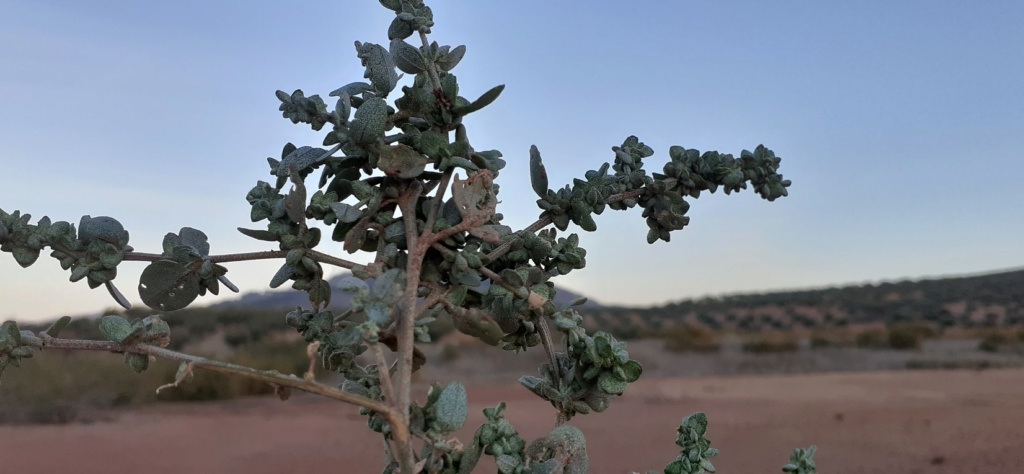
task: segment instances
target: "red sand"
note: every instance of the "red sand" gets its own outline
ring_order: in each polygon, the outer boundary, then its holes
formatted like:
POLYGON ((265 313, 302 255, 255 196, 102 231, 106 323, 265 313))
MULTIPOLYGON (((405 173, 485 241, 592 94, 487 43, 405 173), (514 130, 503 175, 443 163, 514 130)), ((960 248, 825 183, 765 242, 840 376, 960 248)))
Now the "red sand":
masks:
MULTIPOLYGON (((682 417, 697 410, 706 412, 711 422, 709 437, 722 454, 714 462, 720 473, 778 473, 794 448, 817 444, 819 471, 825 474, 854 473, 1024 473, 1024 370, 892 372, 786 376, 669 378, 641 380, 603 414, 581 416, 571 421, 586 433, 593 473, 619 473, 662 468, 677 455, 674 433, 682 417)), ((380 437, 369 431, 354 407, 306 395, 284 402, 269 398, 217 403, 160 405, 118 412, 116 421, 58 426, 0 426, 0 461, 4 473, 181 473, 381 472, 380 437)), ((527 440, 545 433, 554 423, 552 407, 516 385, 469 386, 472 417, 460 437, 466 441, 482 420, 481 409, 504 399, 509 403, 508 417, 527 440)), ((480 472, 494 472, 492 458, 483 458, 480 472)))

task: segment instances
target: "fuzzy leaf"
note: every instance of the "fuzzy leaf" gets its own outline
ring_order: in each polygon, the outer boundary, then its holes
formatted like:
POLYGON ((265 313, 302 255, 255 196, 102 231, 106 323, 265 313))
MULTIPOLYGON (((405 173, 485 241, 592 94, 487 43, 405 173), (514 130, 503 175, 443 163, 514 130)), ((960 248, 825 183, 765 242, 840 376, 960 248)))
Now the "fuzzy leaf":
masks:
POLYGON ((380 156, 377 167, 387 175, 403 179, 409 179, 416 178, 424 172, 428 159, 411 147, 401 144, 393 146, 383 147, 380 151, 380 156))
POLYGON ((45 330, 46 334, 52 337, 58 337, 60 331, 67 327, 67 326, 71 321, 71 316, 63 316, 55 322, 45 330))
POLYGON ((125 353, 125 363, 131 367, 136 373, 140 373, 146 370, 149 364, 149 358, 146 354, 129 353, 125 353))
POLYGON ((466 390, 464 386, 458 382, 452 382, 442 390, 435 406, 436 412, 436 428, 440 431, 445 433, 460 430, 465 423, 468 411, 468 404, 466 390))
POLYGON ((364 77, 370 80, 376 94, 380 97, 386 97, 396 86, 400 78, 395 71, 395 64, 389 51, 380 45, 369 43, 364 44, 356 40, 355 45, 357 54, 365 68, 364 77))
POLYGON ((465 45, 461 45, 438 57, 435 61, 436 66, 444 72, 449 72, 457 66, 457 65, 462 59, 466 51, 465 45))
POLYGON ((276 288, 280 286, 290 279, 295 275, 295 270, 292 266, 285 263, 275 274, 272 279, 269 285, 272 288, 276 288))
POLYGON ((373 86, 364 82, 354 82, 330 92, 329 96, 336 97, 340 97, 343 95, 352 96, 356 96, 364 92, 372 90, 373 86))
POLYGON ((105 286, 112 298, 121 306, 126 309, 130 309, 133 307, 124 296, 117 288, 113 283, 114 282, 108 280, 104 282, 105 286))
POLYGON ((628 385, 626 381, 621 380, 611 372, 602 372, 598 379, 598 388, 603 392, 610 394, 618 395, 624 392, 628 385))
POLYGON ((352 121, 349 126, 349 133, 350 137, 356 144, 363 145, 367 145, 375 142, 383 136, 387 125, 387 104, 385 100, 381 98, 375 97, 366 100, 357 110, 352 121))
POLYGON ((505 86, 502 84, 491 89, 486 92, 478 99, 464 106, 458 107, 452 110, 453 113, 459 115, 466 115, 472 113, 481 109, 492 103, 502 92, 505 86))
POLYGON ((341 223, 352 223, 356 221, 362 216, 362 212, 358 207, 345 203, 335 203, 330 206, 341 223))
POLYGON ((130 336, 133 331, 133 325, 122 317, 117 315, 107 315, 102 317, 99 323, 99 329, 102 335, 110 341, 120 343, 130 336))
POLYGON ((407 43, 401 39, 396 38, 391 41, 390 46, 390 53, 396 66, 405 73, 413 74, 417 74, 425 71, 427 67, 425 59, 419 49, 407 43))
POLYGON ((538 149, 535 145, 532 145, 530 151, 530 170, 531 182, 533 189, 538 196, 543 199, 547 196, 548 189, 548 176, 538 149))
POLYGON ((126 232, 120 222, 113 218, 105 216, 93 217, 86 215, 80 219, 78 237, 87 244, 96 241, 101 241, 113 244, 119 248, 123 247, 128 244, 129 237, 128 232, 126 232))
POLYGON ((264 230, 260 230, 248 229, 240 227, 236 229, 241 233, 249 237, 259 240, 264 241, 268 241, 273 242, 278 241, 278 237, 274 233, 264 230))
POLYGON ((167 311, 172 311, 186 307, 199 295, 200 288, 199 277, 184 265, 170 260, 161 260, 148 265, 140 277, 139 294, 145 304, 152 308, 167 311))

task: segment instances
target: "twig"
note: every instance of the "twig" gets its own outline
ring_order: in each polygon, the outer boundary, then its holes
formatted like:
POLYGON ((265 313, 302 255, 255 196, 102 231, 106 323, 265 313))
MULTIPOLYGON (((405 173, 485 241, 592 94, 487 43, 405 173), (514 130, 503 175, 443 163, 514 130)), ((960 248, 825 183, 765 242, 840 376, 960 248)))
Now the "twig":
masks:
POLYGON ((394 402, 395 398, 395 392, 390 375, 390 370, 387 364, 380 342, 373 344, 374 354, 377 360, 378 371, 380 382, 384 390, 386 400, 389 404, 394 402))
POLYGON ((416 204, 422 191, 422 184, 414 180, 402 195, 398 203, 402 216, 406 238, 406 243, 409 253, 407 258, 405 290, 399 307, 396 323, 398 357, 396 365, 397 391, 394 398, 402 423, 398 425, 393 424, 393 433, 396 438, 400 466, 402 474, 411 474, 415 459, 411 442, 411 434, 409 430, 412 383, 412 371, 414 363, 414 331, 417 302, 417 296, 423 259, 427 250, 419 245, 419 237, 416 218, 416 204))
POLYGON ((443 198, 446 192, 453 174, 452 170, 450 169, 443 174, 433 201, 429 210, 425 224, 425 230, 428 232, 432 232, 438 214, 443 203, 443 198))
MULTIPOLYGON (((273 251, 265 251, 231 254, 209 256, 208 259, 214 263, 222 263, 242 261, 283 258, 287 255, 288 251, 282 250, 277 250, 273 251)), ((306 251, 306 255, 319 262, 345 268, 351 269, 360 265, 360 264, 316 251, 311 249, 306 251)), ((170 258, 160 254, 136 252, 126 252, 122 260, 129 261, 148 261, 153 262, 170 258)))
MULTIPOLYGON (((525 228, 515 233, 514 237, 504 242, 499 246, 495 248, 484 257, 490 263, 508 252, 513 245, 527 235, 542 229, 553 222, 545 213, 536 221, 525 228)), ((637 189, 614 194, 605 199, 605 204, 609 204, 638 197, 643 193, 644 189, 637 189)))
POLYGON ((290 375, 286 375, 275 371, 266 371, 182 353, 160 347, 142 343, 126 345, 108 341, 85 340, 54 338, 41 331, 39 337, 22 335, 22 344, 42 349, 88 350, 121 353, 133 353, 147 355, 189 364, 192 366, 224 374, 240 376, 271 384, 290 387, 311 393, 346 402, 378 412, 388 414, 394 411, 382 403, 363 396, 343 391, 332 386, 290 375))

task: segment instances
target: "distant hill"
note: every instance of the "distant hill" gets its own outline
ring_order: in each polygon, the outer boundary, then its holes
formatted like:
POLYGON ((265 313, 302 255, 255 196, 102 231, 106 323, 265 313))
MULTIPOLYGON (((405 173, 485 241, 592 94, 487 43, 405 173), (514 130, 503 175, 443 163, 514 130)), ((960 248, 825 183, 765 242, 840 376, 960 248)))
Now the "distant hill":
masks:
MULTIPOLYGON (((242 294, 239 298, 212 305, 213 308, 293 309, 298 306, 309 307, 309 301, 305 293, 288 288, 259 292, 253 292, 242 294)), ((333 290, 330 307, 333 309, 349 307, 351 298, 349 293, 337 290, 337 282, 348 275, 347 273, 332 277, 329 281, 333 290)), ((553 303, 557 305, 565 305, 582 296, 565 289, 559 288, 553 303)), ((604 307, 590 298, 582 307, 588 309, 598 309, 604 307)))
POLYGON ((733 329, 748 330, 808 328, 908 321, 927 321, 942 327, 994 327, 1024 324, 1024 269, 972 276, 929 279, 800 291, 790 291, 718 297, 684 301, 648 308, 603 308, 586 311, 591 326, 627 336, 655 332, 681 325, 702 325, 714 329, 733 329))
MULTIPOLYGON (((1024 325, 1024 269, 973 276, 931 279, 808 290, 727 296, 684 301, 648 308, 606 307, 590 300, 582 309, 587 327, 607 331, 624 338, 651 336, 682 325, 697 325, 717 329, 752 331, 838 327, 906 321, 926 321, 939 327, 977 328, 1024 325)), ((230 346, 257 341, 270 332, 285 330, 284 313, 298 306, 309 307, 304 293, 288 289, 243 294, 241 298, 209 307, 195 307, 163 314, 173 329, 172 341, 176 347, 202 335, 220 333, 230 346)), ((100 338, 95 320, 77 317, 63 335, 70 337, 100 338)), ((331 308, 345 308, 349 302, 348 293, 334 292, 331 308)), ((565 304, 579 296, 567 290, 559 290, 556 304, 565 304)), ((126 312, 130 318, 142 317, 154 311, 140 307, 126 312)), ((42 330, 47 324, 25 325, 25 329, 42 330)), ((450 325, 437 327, 438 334, 450 329, 450 325)), ((342 275, 332 278, 332 287, 336 284, 342 275)))

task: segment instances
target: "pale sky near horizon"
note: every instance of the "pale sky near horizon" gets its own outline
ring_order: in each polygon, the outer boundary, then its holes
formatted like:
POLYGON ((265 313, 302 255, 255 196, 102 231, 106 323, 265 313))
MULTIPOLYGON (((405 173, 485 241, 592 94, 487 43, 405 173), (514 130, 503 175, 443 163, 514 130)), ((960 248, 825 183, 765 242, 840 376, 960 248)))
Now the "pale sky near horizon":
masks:
MULTIPOLYGON (((749 190, 732 196, 716 193, 691 202, 691 224, 668 243, 645 244, 646 227, 638 210, 597 215, 598 233, 577 231, 589 252, 587 268, 554 281, 606 304, 650 305, 707 295, 848 284, 979 272, 1024 266, 1024 214, 1020 192, 1024 164, 1024 3, 1016 1, 789 1, 523 2, 427 2, 435 10, 435 41, 469 48, 457 70, 463 95, 472 99, 496 84, 507 84, 498 102, 465 120, 475 148, 502 150, 508 165, 499 178, 505 223, 520 229, 539 215, 528 179, 528 149, 535 143, 544 156, 553 188, 613 159, 611 148, 633 133, 656 150, 645 168, 660 172, 671 144, 735 154, 763 143, 783 158, 781 172, 793 182, 789 197, 768 204, 749 190)), ((266 156, 278 157, 285 142, 318 146, 324 135, 281 119, 275 89, 323 95, 363 76, 353 41, 387 44, 386 30, 393 14, 373 1, 250 2, 189 0, 178 2, 4 0, 0 2, 0 207, 77 223, 82 214, 115 216, 127 227, 135 250, 159 252, 163 235, 189 225, 208 233, 214 254, 272 249, 233 230, 253 226, 244 197, 257 180, 269 180, 266 156)), ((26 321, 97 312, 114 304, 104 290, 70 282, 56 261, 44 254, 32 268, 21 269, 8 252, 0 255, 0 318, 26 321)), ((263 291, 280 262, 230 264, 228 276, 244 290, 263 291)), ((115 283, 136 305, 140 262, 125 262, 115 283)), ((231 298, 223 295, 196 300, 205 305, 231 298)), ((337 244, 320 250, 342 252, 337 244)))

